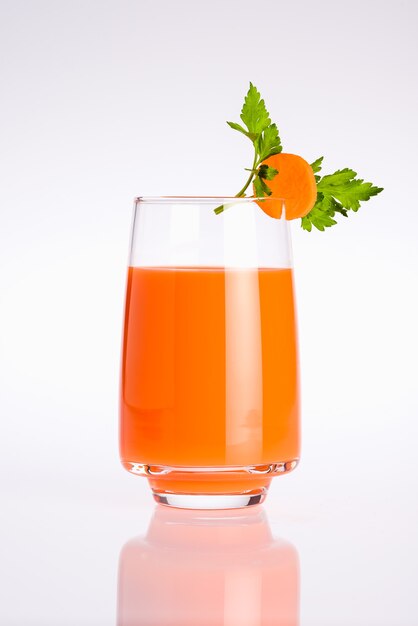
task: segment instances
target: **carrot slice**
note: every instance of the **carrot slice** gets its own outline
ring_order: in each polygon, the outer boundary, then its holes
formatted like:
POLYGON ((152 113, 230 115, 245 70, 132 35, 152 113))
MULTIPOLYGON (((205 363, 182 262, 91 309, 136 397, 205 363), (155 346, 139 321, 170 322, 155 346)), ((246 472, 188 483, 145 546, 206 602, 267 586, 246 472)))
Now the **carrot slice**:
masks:
MULTIPOLYGON (((272 180, 266 181, 272 192, 272 198, 283 198, 285 201, 285 211, 286 219, 291 220, 305 216, 312 208, 315 203, 317 195, 317 190, 315 177, 312 169, 308 162, 301 157, 297 155, 286 153, 280 153, 270 157, 264 161, 265 164, 278 170, 278 174, 272 180)), ((258 203, 265 213, 274 218, 280 218, 282 213, 282 202, 272 199, 268 199, 258 202, 258 203)))

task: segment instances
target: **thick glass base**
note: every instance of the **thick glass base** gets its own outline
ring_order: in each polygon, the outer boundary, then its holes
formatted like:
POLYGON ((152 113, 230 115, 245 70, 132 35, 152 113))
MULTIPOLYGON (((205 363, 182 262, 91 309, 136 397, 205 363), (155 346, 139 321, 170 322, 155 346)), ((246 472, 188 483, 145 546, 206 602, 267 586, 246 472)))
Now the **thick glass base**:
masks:
POLYGON ((297 465, 298 459, 288 461, 261 465, 242 466, 204 467, 185 467, 141 464, 124 461, 124 465, 131 473, 147 477, 155 499, 159 503, 174 507, 192 509, 226 509, 247 507, 264 502, 271 481, 274 476, 286 474, 294 469, 297 465))
POLYGON ((189 494, 159 493, 153 490, 153 497, 157 503, 176 508, 191 509, 202 509, 206 510, 213 509, 231 509, 242 508, 262 503, 265 499, 267 494, 267 488, 261 488, 258 493, 240 494, 230 494, 226 495, 216 494, 207 495, 199 494, 189 494))

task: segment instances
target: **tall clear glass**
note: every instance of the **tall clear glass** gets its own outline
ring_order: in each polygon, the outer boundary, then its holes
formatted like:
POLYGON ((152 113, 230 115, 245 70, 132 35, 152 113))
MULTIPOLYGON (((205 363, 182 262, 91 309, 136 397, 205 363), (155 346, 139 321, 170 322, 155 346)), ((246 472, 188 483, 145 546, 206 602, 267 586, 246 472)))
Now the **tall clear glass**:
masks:
POLYGON ((170 506, 202 509, 243 507, 263 502, 273 477, 289 472, 297 466, 300 450, 298 354, 289 224, 285 219, 274 219, 265 214, 254 198, 178 197, 143 197, 135 203, 126 297, 121 383, 120 448, 122 464, 131 473, 147 477, 156 501, 170 506), (214 209, 223 203, 228 207, 222 214, 215 214, 214 209))

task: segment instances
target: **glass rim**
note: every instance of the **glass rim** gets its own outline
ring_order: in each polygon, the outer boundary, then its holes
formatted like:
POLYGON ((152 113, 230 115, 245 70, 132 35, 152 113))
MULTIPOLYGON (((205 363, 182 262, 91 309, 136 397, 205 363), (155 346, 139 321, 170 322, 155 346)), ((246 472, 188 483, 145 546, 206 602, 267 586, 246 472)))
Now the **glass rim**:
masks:
POLYGON ((186 204, 197 203, 201 204, 224 203, 247 203, 267 200, 283 202, 287 202, 285 198, 275 196, 255 197, 218 196, 137 196, 135 199, 135 203, 163 204, 186 204))

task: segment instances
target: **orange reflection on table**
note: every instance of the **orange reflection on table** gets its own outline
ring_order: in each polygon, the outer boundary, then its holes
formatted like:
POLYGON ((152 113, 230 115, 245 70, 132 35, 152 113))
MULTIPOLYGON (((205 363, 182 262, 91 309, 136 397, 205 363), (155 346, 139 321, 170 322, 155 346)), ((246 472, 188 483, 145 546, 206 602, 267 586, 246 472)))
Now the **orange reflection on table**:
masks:
POLYGON ((120 555, 118 601, 118 626, 299 626, 299 564, 297 550, 287 542, 273 538, 263 509, 224 511, 191 511, 157 507, 146 536, 133 539, 124 546, 120 555))

